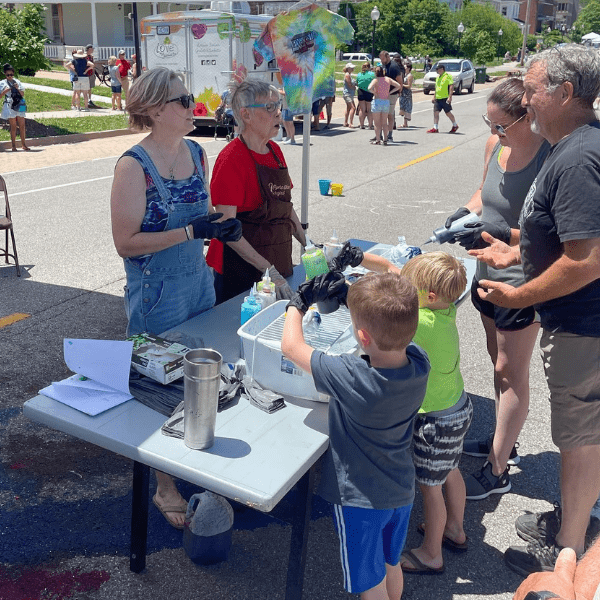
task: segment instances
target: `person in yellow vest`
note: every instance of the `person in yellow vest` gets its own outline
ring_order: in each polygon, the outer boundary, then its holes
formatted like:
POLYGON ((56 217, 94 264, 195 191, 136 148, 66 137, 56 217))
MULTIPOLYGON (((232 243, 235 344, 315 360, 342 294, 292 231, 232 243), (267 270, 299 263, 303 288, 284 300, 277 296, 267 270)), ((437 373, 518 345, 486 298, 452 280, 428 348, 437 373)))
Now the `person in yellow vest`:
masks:
POLYGON ((436 68, 438 76, 435 83, 435 96, 432 102, 434 105, 434 124, 432 128, 427 131, 427 133, 440 133, 438 128, 440 112, 443 110, 452 123, 452 127, 449 133, 455 133, 458 129, 458 125, 452 111, 451 103, 453 91, 453 79, 451 75, 447 73, 443 64, 439 63, 436 68))

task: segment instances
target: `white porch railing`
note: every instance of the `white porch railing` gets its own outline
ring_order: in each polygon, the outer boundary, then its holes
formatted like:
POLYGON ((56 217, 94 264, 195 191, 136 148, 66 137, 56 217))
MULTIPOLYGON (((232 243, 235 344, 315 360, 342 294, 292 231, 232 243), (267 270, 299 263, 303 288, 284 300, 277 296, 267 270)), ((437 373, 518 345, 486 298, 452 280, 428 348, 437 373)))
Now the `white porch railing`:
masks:
MULTIPOLYGON (((76 50, 80 48, 79 46, 74 46, 58 44, 46 44, 44 47, 44 56, 49 59, 59 60, 62 61, 66 58, 71 58, 73 50, 76 50)), ((107 62, 110 56, 116 56, 118 59, 118 54, 119 50, 125 50, 126 57, 129 61, 134 51, 134 46, 109 47, 105 46, 100 46, 94 49, 94 56, 96 60, 107 62)))

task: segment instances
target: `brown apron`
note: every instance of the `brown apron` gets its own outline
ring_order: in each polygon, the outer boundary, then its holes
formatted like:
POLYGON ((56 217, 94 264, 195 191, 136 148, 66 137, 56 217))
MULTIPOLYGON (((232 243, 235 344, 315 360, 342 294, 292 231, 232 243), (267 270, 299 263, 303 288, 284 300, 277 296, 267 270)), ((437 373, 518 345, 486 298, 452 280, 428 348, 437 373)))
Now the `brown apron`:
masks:
MULTIPOLYGON (((237 217, 242 223, 243 236, 256 251, 277 268, 285 278, 293 273, 292 254, 292 238, 295 226, 291 216, 293 208, 291 200, 291 182, 288 171, 268 142, 269 149, 280 168, 274 169, 257 163, 249 150, 255 165, 262 201, 261 205, 251 211, 237 213, 237 217)), ((243 259, 230 246, 224 245, 223 264, 223 301, 251 288, 254 283, 259 281, 264 274, 243 259)), ((246 145, 242 136, 241 141, 246 145)))

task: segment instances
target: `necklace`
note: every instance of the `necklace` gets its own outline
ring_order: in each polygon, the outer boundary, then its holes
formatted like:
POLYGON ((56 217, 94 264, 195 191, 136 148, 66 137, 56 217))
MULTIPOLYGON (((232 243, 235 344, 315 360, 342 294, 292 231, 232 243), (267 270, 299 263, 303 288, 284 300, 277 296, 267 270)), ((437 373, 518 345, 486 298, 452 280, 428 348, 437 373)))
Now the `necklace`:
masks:
MULTIPOLYGON (((179 145, 177 152, 177 153, 173 162, 168 168, 169 172, 169 177, 172 182, 175 179, 174 172, 174 170, 177 162, 180 150, 180 146, 179 145)), ((162 159, 166 166, 168 162, 158 144, 156 144, 156 147, 162 159)))

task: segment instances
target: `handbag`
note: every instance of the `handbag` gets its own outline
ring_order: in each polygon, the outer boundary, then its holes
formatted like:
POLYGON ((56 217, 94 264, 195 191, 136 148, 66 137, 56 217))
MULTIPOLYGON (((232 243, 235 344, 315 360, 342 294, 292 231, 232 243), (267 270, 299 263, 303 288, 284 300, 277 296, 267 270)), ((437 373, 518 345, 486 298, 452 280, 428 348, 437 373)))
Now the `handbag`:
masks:
POLYGON ((17 112, 23 113, 27 111, 27 107, 26 102, 24 96, 23 98, 22 96, 17 109, 17 112))
POLYGON ((11 82, 7 80, 7 82, 11 88, 12 107, 11 107, 13 111, 23 112, 19 107, 21 103, 25 104, 24 97, 20 93, 17 87, 11 82))

